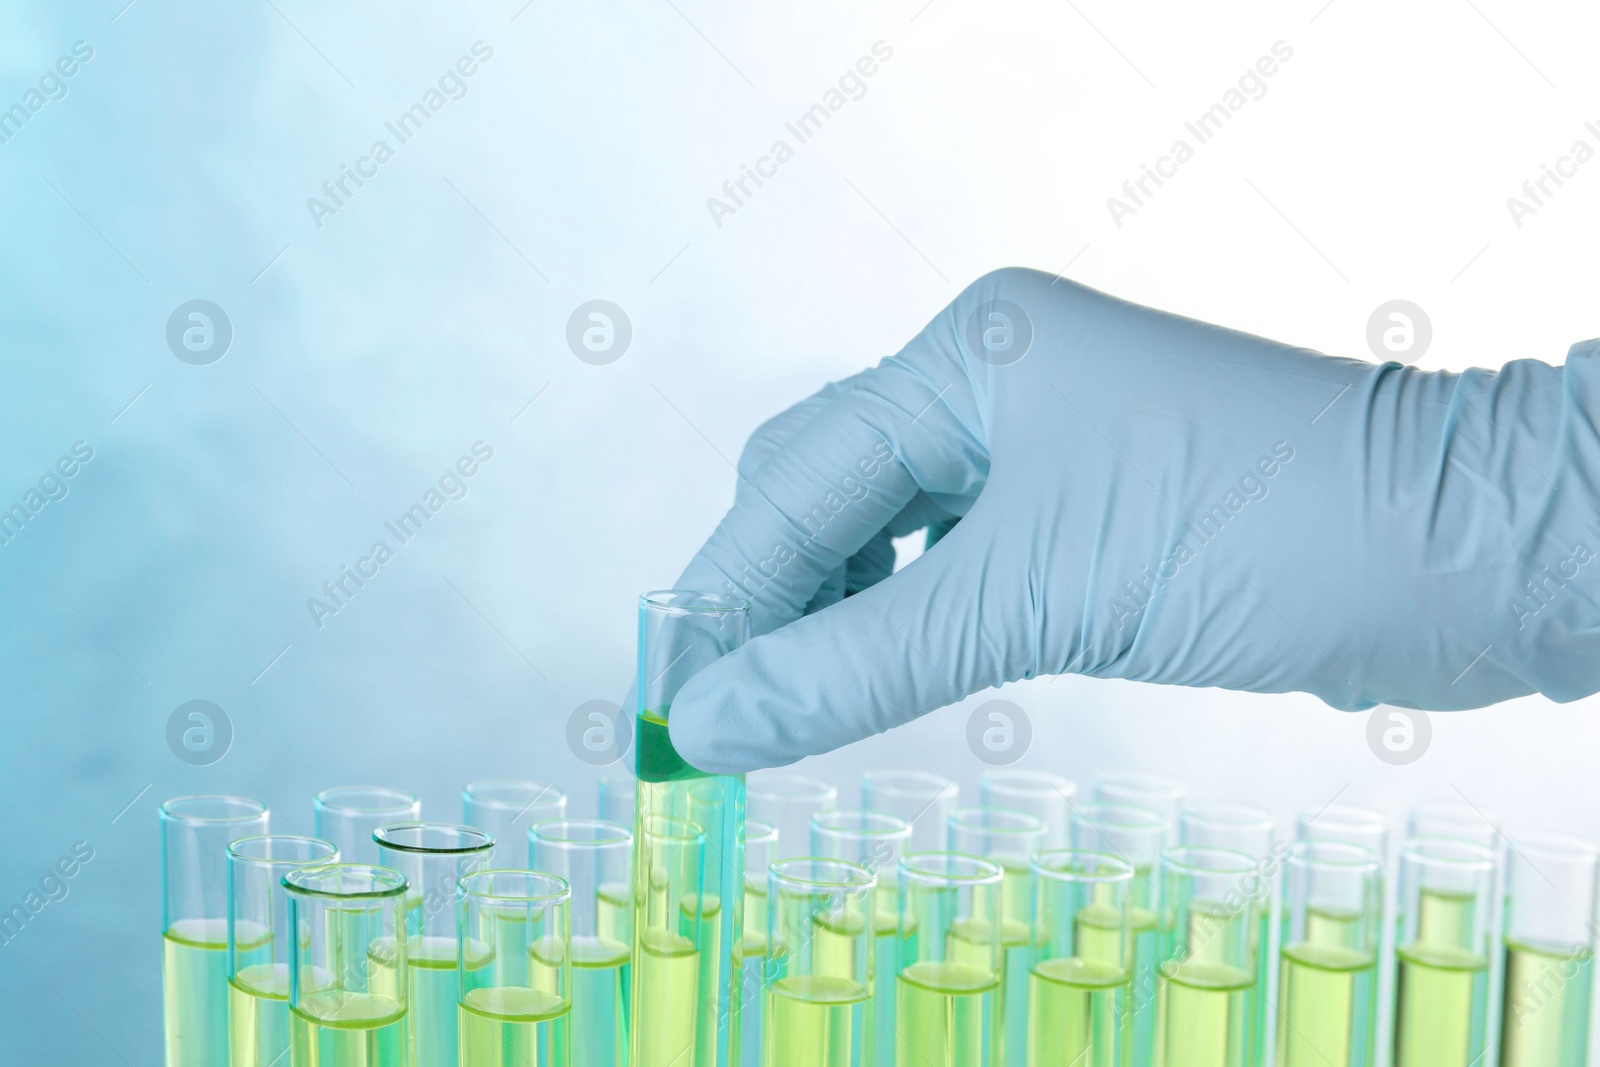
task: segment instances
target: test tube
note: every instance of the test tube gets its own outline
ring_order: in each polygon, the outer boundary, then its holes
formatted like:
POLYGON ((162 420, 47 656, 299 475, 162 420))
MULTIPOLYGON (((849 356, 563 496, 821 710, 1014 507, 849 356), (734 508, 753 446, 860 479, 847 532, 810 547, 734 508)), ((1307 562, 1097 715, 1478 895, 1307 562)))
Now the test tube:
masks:
POLYGON ((811 829, 811 851, 815 856, 845 860, 862 866, 873 872, 878 882, 874 893, 875 963, 871 1018, 873 1063, 881 1067, 893 1067, 896 1047, 896 962, 898 955, 898 866, 907 850, 912 833, 910 825, 900 818, 885 813, 862 810, 834 810, 814 814, 811 829))
POLYGON ((331 842, 338 850, 343 863, 375 865, 379 862, 378 850, 372 834, 381 826, 420 820, 421 803, 415 795, 400 790, 379 786, 344 786, 323 790, 314 797, 313 836, 331 842))
POLYGON ((624 770, 618 770, 601 776, 597 783, 597 812, 600 819, 633 828, 635 820, 635 802, 637 781, 631 773, 624 770))
POLYGON ((684 1067, 694 1063, 700 1017, 700 952, 712 946, 714 919, 707 924, 698 903, 706 859, 706 836, 699 825, 658 815, 642 818, 634 859, 635 943, 632 1001, 631 1067, 684 1067))
POLYGON ((1180 813, 1179 841, 1180 845, 1228 849, 1245 854, 1255 862, 1255 871, 1244 886, 1250 912, 1251 950, 1253 985, 1246 997, 1247 1026, 1245 1064, 1266 1064, 1274 971, 1271 944, 1274 881, 1276 872, 1274 823, 1267 811, 1250 805, 1229 803, 1184 805, 1180 813))
POLYGON ((1502 843, 1501 835, 1492 818, 1469 804, 1447 801, 1423 804, 1410 811, 1407 822, 1407 838, 1447 838, 1467 841, 1499 854, 1502 843))
POLYGON ((898 870, 899 950, 897 965, 897 1048, 895 1063, 900 1067, 934 1064, 943 1067, 991 1067, 1002 1062, 1003 1045, 996 1003, 1001 987, 1000 901, 1004 872, 998 864, 975 857, 946 852, 915 853, 902 859, 898 870))
POLYGON ((1039 942, 1026 993, 1028 1028, 1026 1062, 1034 1067, 1124 1067, 1129 1063, 1132 1035, 1131 995, 1133 958, 1130 913, 1134 867, 1129 863, 1105 853, 1054 849, 1032 859, 1032 924, 1039 942))
POLYGON ((1183 782, 1171 776, 1148 770, 1120 770, 1103 773, 1095 781, 1093 793, 1095 803, 1142 808, 1156 812, 1163 817, 1168 842, 1176 839, 1180 810, 1189 789, 1183 782))
POLYGON ((292 938, 287 912, 288 902, 281 878, 297 868, 337 862, 338 854, 331 842, 299 836, 265 835, 237 839, 227 847, 228 885, 229 975, 228 1007, 231 1067, 269 1067, 288 1062, 289 1040, 289 944, 292 938))
POLYGON ((228 1013, 229 965, 227 845, 243 837, 266 834, 270 817, 264 804, 246 797, 195 794, 167 800, 160 808, 163 885, 163 991, 166 1067, 208 1067, 227 1062, 229 1051, 228 1013))
POLYGON ((765 1002, 762 1067, 870 1065, 872 1039, 867 1018, 874 974, 873 873, 850 862, 811 857, 780 861, 769 866, 770 922, 764 968, 765 1002))
POLYGON ((503 868, 520 864, 530 828, 535 823, 565 819, 567 798, 563 790, 552 784, 527 780, 493 779, 470 783, 463 790, 463 823, 487 831, 505 851, 487 861, 503 868))
POLYGON ((1380 861, 1365 847, 1337 841, 1303 841, 1294 845, 1284 864, 1282 880, 1283 915, 1277 997, 1278 1020, 1275 1064, 1279 1067, 1370 1067, 1374 1064, 1377 1004, 1377 960, 1381 939, 1383 878, 1380 861))
POLYGON ((830 783, 810 776, 780 771, 751 774, 747 780, 747 817, 773 826, 778 834, 772 861, 809 855, 809 822, 815 813, 836 808, 838 789, 830 783))
POLYGON ((862 808, 896 816, 912 826, 911 852, 945 850, 948 816, 958 800, 958 786, 948 778, 928 772, 905 770, 869 770, 863 774, 860 787, 862 808))
POLYGON ((1297 839, 1303 841, 1338 841, 1366 848, 1376 857, 1383 868, 1387 869, 1389 821, 1382 813, 1358 806, 1330 804, 1319 808, 1302 810, 1296 818, 1297 839))
POLYGON ((457 905, 460 879, 485 867, 493 847, 493 836, 481 829, 459 824, 415 822, 381 827, 374 833, 383 866, 400 872, 408 883, 404 932, 409 986, 406 1033, 410 1052, 410 1067, 456 1067, 458 1056, 458 954, 466 971, 488 964, 486 946, 461 938, 457 905))
MULTIPOLYGON (((640 597, 635 745, 636 821, 641 826, 658 817, 691 822, 703 830, 705 865, 694 892, 680 902, 696 909, 698 975, 694 1054, 676 1067, 729 1067, 739 1056, 744 894, 743 836, 747 793, 743 776, 710 776, 691 765, 673 748, 669 728, 670 707, 679 689, 698 671, 744 643, 749 633, 749 605, 742 600, 713 593, 669 589, 640 597)), ((639 938, 646 925, 636 920, 635 936, 639 938)), ((643 979, 634 986, 636 1003, 643 988, 643 979)), ((635 880, 644 864, 636 854, 635 880)), ((644 951, 636 945, 635 961, 643 960, 644 951)), ((639 834, 635 852, 645 847, 639 834)), ((635 909, 645 907, 636 894, 635 909)))
POLYGON ((631 872, 633 837, 630 827, 602 820, 561 820, 536 823, 529 831, 529 858, 532 869, 561 877, 570 887, 571 965, 571 1030, 573 1067, 626 1067, 628 1051, 632 932, 631 872))
POLYGON ((1581 1067, 1587 1063, 1595 938, 1596 874, 1600 854, 1591 843, 1560 835, 1538 834, 1515 839, 1508 868, 1504 949, 1506 974, 1499 1062, 1506 1067, 1581 1067))
POLYGON ((1070 823, 1071 801, 1076 792, 1076 784, 1061 775, 1042 771, 1019 769, 1001 769, 984 772, 979 781, 979 806, 1025 812, 1040 820, 1046 829, 1042 847, 1047 850, 1059 850, 1067 847, 1070 841, 1070 823))
POLYGON ((1148 1067, 1153 1056, 1157 993, 1157 941, 1160 900, 1158 868, 1166 840, 1166 823, 1162 816, 1151 809, 1114 805, 1092 805, 1074 811, 1072 837, 1073 849, 1108 853, 1133 865, 1135 872, 1130 890, 1129 919, 1133 946, 1132 1031, 1131 1063, 1138 1067, 1148 1067))
POLYGON ((768 869, 774 861, 779 835, 777 828, 768 823, 747 819, 745 824, 744 921, 741 992, 740 1064, 746 1066, 761 1063, 765 992, 763 974, 768 943, 769 904, 768 891, 768 869))
POLYGON ((568 882, 554 875, 521 870, 494 869, 475 872, 461 879, 457 910, 462 946, 458 971, 460 1064, 464 1067, 567 1067, 573 1052, 585 1052, 582 1039, 572 1033, 573 994, 568 882), (469 944, 486 947, 485 959, 475 963, 465 949, 469 944))
POLYGON ((1496 858, 1489 850, 1467 842, 1450 839, 1426 838, 1410 840, 1401 853, 1397 942, 1398 974, 1394 1000, 1393 1067, 1416 1067, 1421 1064, 1474 1064, 1485 1054, 1490 933, 1494 900, 1496 858))
POLYGON ((1241 885, 1256 872, 1251 857, 1226 849, 1181 846, 1167 850, 1162 856, 1162 921, 1154 1067, 1208 1064, 1245 1066, 1248 1044, 1246 998, 1255 983, 1251 950, 1252 913, 1241 885))
POLYGON ((290 1064, 331 1065, 361 1064, 384 1067, 407 1064, 408 961, 405 938, 407 879, 396 870, 368 865, 333 864, 293 869, 281 879, 288 898, 288 922, 294 933, 289 948, 290 1064))
POLYGON ((1030 860, 1041 851, 1046 828, 1039 819, 1025 813, 993 808, 970 808, 953 811, 948 822, 949 845, 954 852, 980 856, 998 864, 1003 872, 1000 912, 1002 954, 1003 1051, 1007 1067, 1025 1067, 1027 1034, 1028 978, 1033 959, 1033 939, 1030 933, 1031 889, 1030 860))

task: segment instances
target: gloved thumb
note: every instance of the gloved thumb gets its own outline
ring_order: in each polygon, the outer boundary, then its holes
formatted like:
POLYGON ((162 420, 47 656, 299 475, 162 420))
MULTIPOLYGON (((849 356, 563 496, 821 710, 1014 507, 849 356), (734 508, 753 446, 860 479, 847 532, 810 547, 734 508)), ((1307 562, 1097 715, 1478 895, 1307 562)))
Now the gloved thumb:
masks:
POLYGON ((871 588, 757 638, 698 673, 677 693, 670 719, 671 738, 680 755, 697 768, 712 773, 736 773, 785 764, 879 733, 975 692, 1021 676, 1031 668, 1029 622, 1015 606, 1029 603, 1024 567, 989 568, 980 502, 971 515, 919 559, 871 588))

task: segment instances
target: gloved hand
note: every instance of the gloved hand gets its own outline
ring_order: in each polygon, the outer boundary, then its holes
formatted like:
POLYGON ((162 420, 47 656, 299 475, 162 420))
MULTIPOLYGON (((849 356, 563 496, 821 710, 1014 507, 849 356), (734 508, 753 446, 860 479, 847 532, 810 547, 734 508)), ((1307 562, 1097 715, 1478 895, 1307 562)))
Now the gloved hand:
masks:
POLYGON ((787 763, 896 726, 987 687, 1040 674, 1070 673, 1262 692, 1306 691, 1343 710, 1388 703, 1434 710, 1473 708, 1537 690, 1564 702, 1600 690, 1600 455, 1596 341, 1573 346, 1564 369, 1529 360, 1458 374, 1334 358, 1138 306, 1044 273, 1008 268, 978 279, 893 358, 806 400, 762 426, 743 453, 735 503, 677 585, 737 594, 752 602, 754 640, 697 675, 677 694, 669 724, 674 745, 695 766, 722 774, 787 763), (892 537, 959 516, 959 523, 914 563, 892 575, 892 537))

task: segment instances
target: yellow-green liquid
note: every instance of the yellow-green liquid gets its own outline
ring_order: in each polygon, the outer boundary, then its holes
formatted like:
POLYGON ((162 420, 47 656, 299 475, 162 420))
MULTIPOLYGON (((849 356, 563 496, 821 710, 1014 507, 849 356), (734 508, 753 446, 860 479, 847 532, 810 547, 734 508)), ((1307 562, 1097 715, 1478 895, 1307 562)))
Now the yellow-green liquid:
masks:
POLYGON ((571 1002, 559 995, 525 987, 480 987, 467 992, 459 1004, 459 1067, 568 1067, 571 1055, 569 1027, 571 1002))
POLYGON ((1001 899, 1002 932, 1001 1009, 1003 1017, 1002 1034, 1002 1062, 1008 1067, 1025 1067, 1027 1056, 1029 1002, 1031 985, 1030 972, 1034 959, 1034 944, 1030 936, 1031 872, 1026 863, 1002 862, 1003 876, 1001 899))
POLYGON ((1161 965, 1153 1062, 1156 1067, 1246 1067, 1248 1015, 1247 996, 1255 977, 1246 970, 1224 964, 1191 960, 1161 965))
POLYGON ((1132 1019, 1130 1011, 1131 973, 1122 967, 1092 959, 1065 957, 1041 961, 1032 968, 1025 1007, 1029 1023, 1025 1049, 1026 1067, 1125 1067, 1131 1047, 1132 1019))
POLYGON ((455 938, 430 935, 408 939, 408 978, 407 1027, 412 1062, 409 1067, 458 1067, 458 1004, 460 993, 457 971, 457 943, 455 938))
POLYGON ((762 1028, 764 1013, 763 973, 767 946, 767 888, 753 879, 747 879, 744 892, 745 907, 741 980, 740 1055, 741 1067, 751 1067, 762 1060, 762 1028))
MULTIPOLYGON (((1157 963, 1158 947, 1158 919, 1153 909, 1135 904, 1129 908, 1134 962, 1131 997, 1132 1028, 1133 1032, 1131 1060, 1133 1067, 1148 1067, 1154 1056, 1155 1032, 1158 1005, 1159 979, 1157 963)), ((1135 877, 1135 890, 1149 874, 1145 872, 1135 877)))
POLYGON ((166 1067, 218 1067, 229 1062, 227 919, 178 919, 163 935, 163 994, 166 1067))
POLYGON ((1504 1013, 1501 1026, 1501 1067, 1583 1067, 1587 1060, 1589 1010, 1593 976, 1593 956, 1589 948, 1553 950, 1507 940, 1505 946, 1505 980, 1504 1013))
POLYGON ((1417 937, 1412 943, 1397 948, 1398 965, 1394 1033, 1394 1067, 1476 1067, 1484 1054, 1487 1002, 1488 961, 1485 956, 1462 946, 1471 942, 1476 902, 1473 896, 1424 891, 1419 894, 1417 937))
POLYGON ((904 968, 897 977, 897 1067, 995 1067, 999 1061, 1001 1038, 996 1010, 1000 992, 1000 979, 993 971, 949 961, 919 961, 904 968))
POLYGON ((1278 995, 1277 1067, 1370 1067, 1373 1061, 1376 996, 1376 961, 1373 954, 1343 945, 1307 941, 1280 949, 1281 962, 1278 995))
POLYGON ((408 1067, 404 1009, 394 998, 377 994, 331 990, 304 995, 290 1013, 291 1052, 289 1059, 294 1067, 408 1067))
POLYGON ((289 1067, 287 1052, 289 1045, 288 974, 287 964, 263 963, 239 969, 229 984, 229 1007, 230 1067, 289 1067))
POLYGON ((896 972, 899 950, 897 906, 892 895, 886 909, 881 897, 875 921, 873 992, 869 1007, 873 1063, 879 1067, 893 1067, 896 1047, 896 972))
POLYGON ((766 994, 762 1067, 868 1067, 872 1062, 866 1015, 870 992, 868 986, 848 979, 815 975, 783 977, 772 983, 766 994))
POLYGON ((640 933, 635 961, 634 1067, 688 1067, 694 1046, 699 1006, 698 988, 700 976, 699 954, 691 940, 680 936, 647 929, 640 933))
POLYGON ((626 944, 598 938, 573 938, 571 957, 571 1025, 573 1067, 625 1067, 628 1063, 631 1005, 631 952, 626 944))

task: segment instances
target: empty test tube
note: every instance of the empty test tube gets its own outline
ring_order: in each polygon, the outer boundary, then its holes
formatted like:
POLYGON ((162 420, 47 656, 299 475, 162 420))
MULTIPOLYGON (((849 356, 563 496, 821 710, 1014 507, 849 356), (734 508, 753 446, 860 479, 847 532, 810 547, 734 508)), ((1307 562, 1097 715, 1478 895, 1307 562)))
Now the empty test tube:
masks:
POLYGON ((1031 1067, 1125 1067, 1130 1061, 1132 1030, 1131 1006, 1133 953, 1130 908, 1134 869, 1129 862, 1101 853, 1057 849, 1032 858, 1032 926, 1039 941, 1025 993, 1028 1027, 1025 1062, 1031 1067))
POLYGON ((876 879, 865 867, 839 860, 805 858, 780 861, 769 866, 769 932, 764 967, 765 1002, 762 1067, 828 1067, 871 1063, 872 1034, 869 1017, 874 961, 873 895, 876 879))
POLYGON ((485 946, 484 960, 477 963, 463 950, 458 969, 460 1067, 567 1067, 576 1049, 572 1027, 572 960, 570 951, 569 888, 564 879, 547 873, 498 869, 475 872, 462 878, 457 910, 463 945, 485 946))
POLYGON ((1049 851, 1067 848, 1070 841, 1070 816, 1072 799, 1076 792, 1076 784, 1061 775, 1042 771, 1019 769, 1001 769, 986 771, 979 779, 979 806, 1020 811, 1039 819, 1045 828, 1043 847, 1049 851))
POLYGON ((373 837, 374 831, 383 826, 420 820, 421 804, 414 794, 382 786, 343 786, 322 790, 313 799, 313 836, 331 842, 338 850, 342 863, 376 865, 379 861, 377 845, 373 837))
POLYGON ((897 968, 897 1063, 898 1067, 933 1064, 943 1067, 992 1067, 1002 1061, 1001 1020, 998 1013, 1001 978, 1000 902, 1004 872, 998 864, 976 857, 946 852, 912 853, 901 861, 898 873, 900 927, 897 968))
POLYGON ((383 866, 400 872, 408 882, 404 932, 409 986, 406 1030, 410 1052, 410 1067, 455 1067, 458 1057, 458 953, 466 971, 487 964, 487 947, 479 941, 461 940, 457 900, 461 879, 485 867, 493 847, 493 837, 483 829, 457 824, 420 822, 381 827, 375 834, 383 866))
POLYGON ((1504 942, 1504 996, 1500 1036, 1501 1067, 1582 1067, 1587 1061, 1595 936, 1596 876, 1600 853, 1588 842, 1560 835, 1544 834, 1519 837, 1513 843, 1506 877, 1507 895, 1504 942))
POLYGON ((634 839, 630 827, 602 820, 559 820, 535 824, 529 831, 529 864, 534 870, 559 876, 570 885, 571 1011, 572 1067, 625 1067, 628 1061, 632 930, 631 870, 634 839))
POLYGON ((228 1001, 230 1067, 274 1067, 288 1062, 289 1040, 289 943, 293 938, 288 919, 288 898, 281 879, 297 868, 337 862, 337 851, 330 842, 298 836, 265 835, 238 839, 228 846, 228 920, 229 924, 228 1001))
POLYGON ((228 1002, 229 991, 228 846, 239 838, 267 834, 269 818, 266 807, 258 801, 237 796, 201 795, 173 798, 160 806, 163 903, 163 994, 166 1067, 209 1067, 229 1061, 228 1002))
POLYGON ((955 807, 959 793, 958 786, 948 778, 927 772, 906 770, 870 770, 863 774, 860 786, 862 808, 896 816, 912 827, 911 852, 938 851, 947 848, 946 831, 949 813, 955 807))

